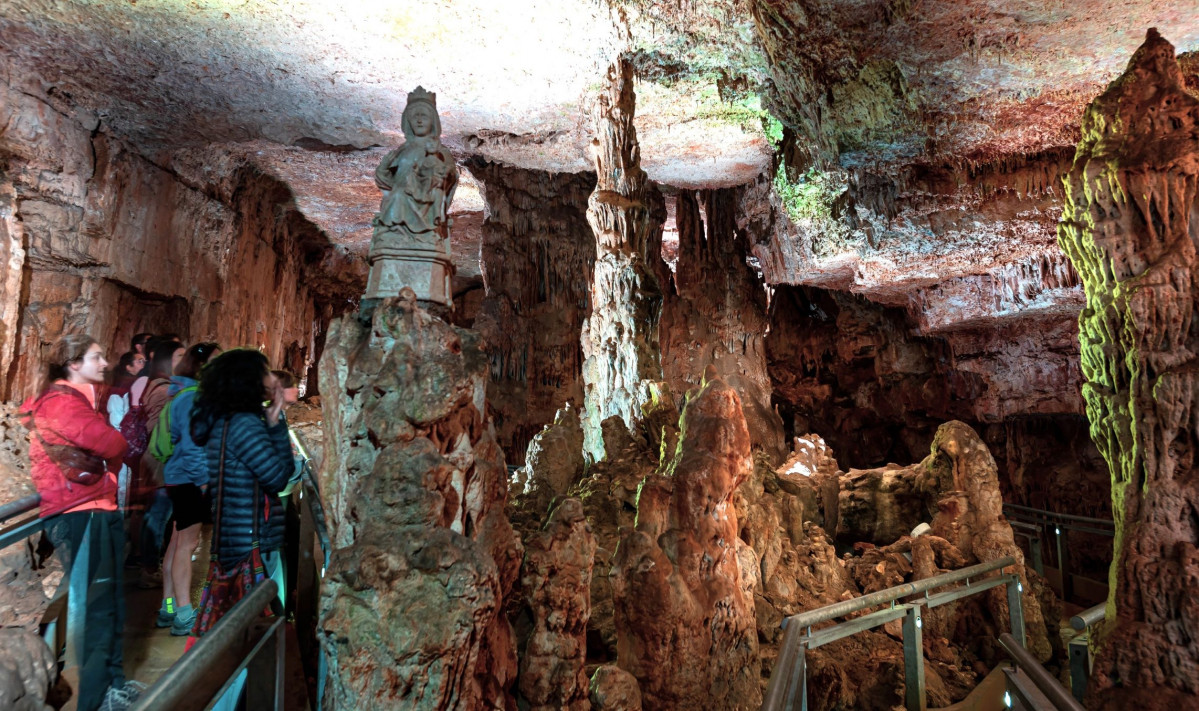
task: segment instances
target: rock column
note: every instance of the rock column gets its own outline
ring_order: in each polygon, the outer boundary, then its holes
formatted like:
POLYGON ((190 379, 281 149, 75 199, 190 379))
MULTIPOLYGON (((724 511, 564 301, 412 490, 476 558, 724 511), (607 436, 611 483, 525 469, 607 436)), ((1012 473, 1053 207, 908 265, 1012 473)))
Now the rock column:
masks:
POLYGON ((438 709, 510 708, 517 669, 514 637, 502 610, 519 573, 521 547, 503 511, 507 495, 506 469, 487 414, 485 395, 487 360, 476 332, 452 327, 418 307, 413 291, 404 288, 399 298, 382 300, 368 325, 352 317, 333 322, 321 366, 326 454, 321 475, 322 492, 334 550, 323 588, 318 632, 328 663, 325 709, 405 708, 438 709))
POLYGON ((706 365, 714 365, 718 374, 740 394, 754 446, 769 452, 775 464, 781 462, 783 453, 783 422, 771 406, 771 384, 766 361, 765 336, 769 326, 765 289, 746 261, 748 246, 745 234, 737 229, 737 190, 679 191, 676 216, 679 235, 679 255, 673 280, 674 293, 667 293, 662 312, 661 341, 663 374, 674 392, 684 392, 701 380, 706 365), (700 209, 701 201, 707 218, 706 226, 700 209))
POLYGON ((584 449, 594 461, 604 458, 601 422, 611 416, 619 416, 633 432, 641 419, 641 406, 652 398, 650 383, 661 380, 658 328, 662 301, 660 274, 661 227, 665 212, 661 196, 642 170, 634 124, 635 102, 632 65, 623 61, 609 69, 609 88, 599 96, 594 109, 593 155, 598 183, 588 202, 587 219, 595 235, 597 252, 591 291, 592 314, 583 324, 584 449))
POLYGON ((1195 454, 1199 447, 1199 327, 1195 313, 1199 290, 1194 276, 1199 210, 1199 101, 1187 92, 1172 46, 1152 29, 1124 72, 1084 113, 1081 139, 1072 169, 1065 181, 1066 197, 1058 241, 1081 275, 1088 301, 1079 318, 1083 390, 1092 435, 1111 472, 1116 536, 1106 623, 1100 636, 1091 692, 1097 708, 1190 708, 1199 692, 1199 508, 1195 454))

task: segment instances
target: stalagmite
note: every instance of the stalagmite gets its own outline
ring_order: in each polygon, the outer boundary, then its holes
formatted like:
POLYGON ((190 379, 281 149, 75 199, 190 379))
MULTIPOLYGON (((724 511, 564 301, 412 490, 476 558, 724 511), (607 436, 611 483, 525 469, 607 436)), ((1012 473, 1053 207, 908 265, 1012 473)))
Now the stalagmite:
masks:
POLYGON ((1116 535, 1106 622, 1099 639, 1091 697, 1097 707, 1155 709, 1194 707, 1199 685, 1199 489, 1195 486, 1199 391, 1195 360, 1199 345, 1195 312, 1199 290, 1194 274, 1199 208, 1199 100, 1187 91, 1172 46, 1152 28, 1123 73, 1083 114, 1082 138, 1068 179, 1059 241, 1082 278, 1088 299, 1079 321, 1086 405, 1092 436, 1110 466, 1116 535))
POLYGON ((681 419, 682 440, 676 457, 661 473, 648 477, 642 484, 637 501, 636 529, 624 537, 615 557, 613 585, 620 666, 638 678, 644 703, 650 708, 754 709, 760 704, 760 664, 752 585, 757 578, 756 559, 750 547, 739 540, 734 493, 752 472, 749 436, 738 395, 709 369, 704 387, 689 400, 681 419), (750 564, 742 565, 743 552, 750 564))
POLYGON ((585 415, 583 419, 585 450, 594 461, 604 457, 601 423, 609 416, 618 415, 632 431, 641 419, 641 406, 652 399, 650 383, 662 380, 658 330, 662 300, 661 227, 664 215, 663 199, 640 166, 640 151, 633 122, 636 102, 631 64, 624 60, 609 69, 607 90, 598 97, 593 113, 595 136, 592 147, 598 183, 588 202, 587 218, 595 234, 597 254, 591 291, 592 314, 584 323, 582 336, 585 415))

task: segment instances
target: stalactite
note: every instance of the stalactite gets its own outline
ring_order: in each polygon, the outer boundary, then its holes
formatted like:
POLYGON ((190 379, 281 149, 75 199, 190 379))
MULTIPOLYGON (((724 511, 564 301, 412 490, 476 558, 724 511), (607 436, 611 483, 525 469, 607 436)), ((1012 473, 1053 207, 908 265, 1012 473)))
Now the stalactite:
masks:
POLYGON ((609 416, 619 416, 631 430, 636 430, 641 418, 642 404, 652 399, 649 384, 661 380, 658 327, 662 298, 661 276, 667 272, 660 256, 662 223, 665 212, 661 196, 640 167, 640 155, 633 121, 636 103, 631 64, 623 60, 608 70, 608 87, 597 99, 593 113, 595 132, 592 147, 598 182, 588 202, 587 218, 595 236, 597 253, 591 290, 592 313, 584 324, 582 338, 585 413, 583 419, 584 449, 596 461, 604 456, 601 422, 609 416))

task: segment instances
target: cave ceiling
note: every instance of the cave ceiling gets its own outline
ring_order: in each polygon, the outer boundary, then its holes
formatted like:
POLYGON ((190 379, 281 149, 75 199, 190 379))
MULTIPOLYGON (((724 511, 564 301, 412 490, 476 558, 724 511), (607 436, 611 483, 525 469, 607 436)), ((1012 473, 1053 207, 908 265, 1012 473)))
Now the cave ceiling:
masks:
MULTIPOLYGON (((613 56, 632 56, 639 73, 637 122, 644 166, 653 181, 680 188, 728 187, 772 176, 776 137, 767 111, 789 129, 780 147, 794 178, 807 181, 832 208, 782 219, 758 255, 766 280, 847 289, 884 303, 908 307, 926 331, 950 330, 995 316, 1074 315, 1082 292, 1056 247, 1057 180, 1072 158, 1082 108, 1120 71, 1152 25, 1182 53, 1199 49, 1199 0, 963 0, 689 0, 434 1, 409 3, 222 0, 156 1, 3 0, 0 4, 0 76, 9 86, 130 142, 159 165, 200 160, 205 149, 239 152, 291 185, 301 210, 338 243, 364 251, 378 197, 370 175, 384 152, 401 141, 400 116, 408 92, 419 84, 437 93, 445 141, 455 153, 560 173, 588 170, 589 104, 613 56)), ((477 272, 470 240, 483 216, 477 185, 468 182, 455 205, 464 245, 463 270, 477 272)))

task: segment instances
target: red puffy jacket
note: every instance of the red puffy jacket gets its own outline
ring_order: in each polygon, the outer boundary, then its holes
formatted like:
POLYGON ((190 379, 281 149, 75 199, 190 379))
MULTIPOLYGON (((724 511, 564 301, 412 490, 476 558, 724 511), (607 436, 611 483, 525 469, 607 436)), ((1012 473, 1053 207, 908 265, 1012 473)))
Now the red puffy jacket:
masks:
POLYGON ((126 440, 88 400, 84 394, 68 387, 50 388, 22 405, 26 426, 31 430, 30 451, 31 474, 35 487, 42 498, 39 516, 44 517, 70 510, 87 510, 92 509, 115 510, 117 506, 117 475, 127 448, 126 440), (58 464, 44 450, 39 439, 44 439, 47 444, 59 444, 75 446, 105 460, 108 473, 95 484, 87 485, 69 481, 58 464))

